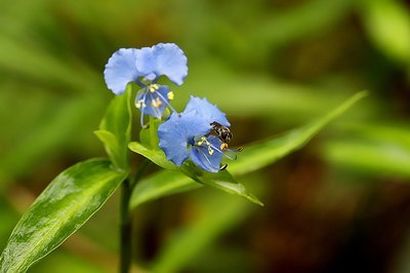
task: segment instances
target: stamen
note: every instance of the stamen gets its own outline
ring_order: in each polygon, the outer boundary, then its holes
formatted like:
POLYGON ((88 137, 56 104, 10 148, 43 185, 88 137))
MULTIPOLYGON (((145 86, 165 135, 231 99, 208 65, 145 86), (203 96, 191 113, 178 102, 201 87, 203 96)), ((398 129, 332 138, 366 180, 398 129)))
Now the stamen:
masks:
POLYGON ((207 165, 212 169, 214 169, 211 162, 210 161, 205 153, 199 148, 198 149, 199 153, 205 158, 208 164, 207 165))
MULTIPOLYGON (((142 101, 142 105, 141 103, 140 108, 141 106, 140 113, 141 111, 140 116, 140 124, 142 128, 146 128, 146 126, 144 124, 144 109, 146 106, 145 101, 147 94, 147 92, 144 92, 144 94, 141 100, 137 101, 139 102, 142 101)), ((138 109, 138 106, 137 107, 138 109)))
POLYGON ((208 144, 208 142, 206 138, 207 137, 202 136, 197 142, 196 144, 199 146, 202 146, 203 142, 204 143, 208 144))
POLYGON ((140 124, 143 129, 148 128, 148 125, 145 125, 144 122, 144 114, 145 113, 141 112, 140 117, 140 124))
POLYGON ((146 107, 145 102, 144 104, 144 100, 138 100, 135 104, 136 108, 138 108, 138 109, 146 107))
MULTIPOLYGON (((222 154, 227 158, 231 160, 236 160, 236 156, 234 157, 227 154, 223 152, 221 148, 221 150, 217 148, 213 145, 211 143, 207 142, 208 145, 218 152, 222 154)), ((232 152, 234 151, 230 150, 228 151, 232 151, 232 152)))
POLYGON ((214 151, 209 145, 208 147, 208 151, 209 155, 213 155, 214 151))
POLYGON ((170 90, 167 94, 167 96, 169 100, 173 100, 174 98, 174 93, 171 91, 170 90))
POLYGON ((152 106, 156 108, 159 108, 162 104, 161 100, 160 100, 158 96, 157 98, 153 99, 151 103, 152 106))
POLYGON ((178 112, 172 107, 172 105, 168 103, 168 101, 164 98, 160 92, 155 93, 159 96, 157 97, 160 97, 163 102, 165 102, 165 103, 167 106, 168 107, 174 112, 178 112))
MULTIPOLYGON (((207 147, 209 155, 213 155, 215 151, 222 154, 222 155, 231 160, 235 160, 236 158, 236 156, 234 157, 227 154, 222 151, 225 149, 219 149, 209 142, 205 136, 202 136, 196 143, 197 146, 202 146, 204 143, 207 147)), ((224 143, 220 145, 222 147, 224 143)), ((230 150, 228 151, 232 151, 232 152, 234 151, 230 150)))
MULTIPOLYGON (((161 104, 162 103, 158 97, 154 98, 154 94, 154 93, 149 93, 148 96, 149 96, 148 99, 151 100, 151 106, 153 106, 152 109, 155 113, 155 117, 159 119, 161 118, 162 114, 162 113, 159 108, 159 107, 161 104), (158 102, 159 100, 159 104, 158 102)), ((156 94, 159 94, 157 93, 159 92, 155 93, 156 94)))
POLYGON ((148 90, 152 93, 158 90, 159 89, 159 85, 157 84, 151 84, 148 86, 148 90))

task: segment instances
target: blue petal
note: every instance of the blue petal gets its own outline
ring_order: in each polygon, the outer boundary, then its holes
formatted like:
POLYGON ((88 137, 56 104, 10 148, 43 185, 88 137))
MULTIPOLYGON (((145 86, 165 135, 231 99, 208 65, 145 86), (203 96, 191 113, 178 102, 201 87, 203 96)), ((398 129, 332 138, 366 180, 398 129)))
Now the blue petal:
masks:
POLYGON ((135 65, 140 72, 148 79, 152 82, 158 75, 154 72, 156 67, 156 59, 153 53, 153 47, 144 47, 140 49, 139 49, 136 55, 136 58, 135 65))
POLYGON ((158 129, 159 143, 160 148, 165 152, 166 158, 179 166, 189 157, 192 143, 193 144, 195 136, 204 136, 209 130, 209 125, 195 113, 193 112, 184 114, 173 113, 168 120, 161 124, 158 129))
POLYGON ((203 99, 197 97, 191 96, 191 97, 184 111, 184 113, 195 111, 197 112, 199 116, 206 120, 209 124, 215 121, 221 124, 221 125, 229 127, 230 125, 224 113, 221 111, 214 105, 208 102, 209 101, 205 98, 201 98, 203 99))
MULTIPOLYGON (((194 164, 206 171, 214 173, 218 172, 220 169, 220 164, 224 154, 213 149, 212 155, 209 151, 207 146, 203 145, 204 146, 194 146, 191 151, 190 155, 190 159, 192 160, 194 164)), ((211 136, 207 138, 208 142, 214 146, 219 148, 222 143, 217 137, 211 136)))
POLYGON ((143 102, 141 107, 139 109, 145 114, 152 116, 156 118, 161 118, 163 113, 167 106, 169 101, 168 96, 169 90, 168 86, 160 85, 158 90, 154 92, 149 92, 148 87, 143 89, 138 94, 135 101, 136 103, 143 102), (160 104, 156 107, 155 107, 159 100, 160 104))
POLYGON ((129 82, 134 81, 141 75, 137 69, 135 63, 138 50, 131 48, 127 49, 123 48, 115 52, 110 58, 107 63, 105 67, 104 74, 105 81, 107 86, 113 93, 117 95, 121 94, 125 91, 126 87, 129 82))
POLYGON ((136 66, 139 71, 145 75, 150 75, 152 79, 152 72, 158 77, 162 75, 166 76, 177 85, 181 85, 187 75, 188 71, 187 63, 187 59, 182 50, 176 45, 172 43, 160 43, 150 48, 146 47, 141 49, 137 54, 136 66))

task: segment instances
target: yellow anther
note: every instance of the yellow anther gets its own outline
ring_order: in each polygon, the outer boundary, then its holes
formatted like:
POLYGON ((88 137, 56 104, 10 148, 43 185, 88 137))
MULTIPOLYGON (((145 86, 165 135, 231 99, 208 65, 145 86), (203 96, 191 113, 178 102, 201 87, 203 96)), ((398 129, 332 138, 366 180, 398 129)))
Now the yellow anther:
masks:
POLYGON ((135 103, 136 108, 140 109, 141 107, 145 107, 145 104, 143 100, 140 100, 135 103))
POLYGON ((202 136, 196 143, 197 146, 201 146, 205 143, 206 144, 209 155, 213 155, 214 151, 214 150, 211 146, 211 145, 205 136, 202 136))
POLYGON ((208 151, 209 155, 213 155, 214 151, 211 147, 208 147, 208 151))
POLYGON ((151 105, 156 108, 160 107, 162 104, 161 100, 157 97, 156 99, 152 100, 151 105))
POLYGON ((199 146, 202 146, 203 143, 207 143, 206 136, 205 138, 204 136, 200 138, 197 142, 198 147, 199 146))
POLYGON ((153 93, 154 92, 158 90, 159 89, 159 85, 157 84, 152 84, 148 86, 148 90, 153 93))
POLYGON ((167 96, 169 100, 173 100, 174 98, 174 93, 171 91, 169 91, 167 95, 167 96))

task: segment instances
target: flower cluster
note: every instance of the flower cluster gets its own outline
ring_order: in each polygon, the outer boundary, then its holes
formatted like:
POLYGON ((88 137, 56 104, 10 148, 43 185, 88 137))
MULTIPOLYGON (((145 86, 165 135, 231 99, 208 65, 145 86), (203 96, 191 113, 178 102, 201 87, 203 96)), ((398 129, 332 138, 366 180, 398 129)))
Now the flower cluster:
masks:
POLYGON ((123 93, 130 82, 135 83, 142 88, 137 94, 135 102, 136 107, 141 111, 141 122, 143 126, 144 114, 161 119, 166 108, 170 108, 172 112, 164 122, 158 127, 159 145, 164 152, 168 160, 179 166, 189 159, 197 166, 208 172, 217 172, 227 166, 220 163, 229 151, 228 144, 232 135, 229 129, 230 125, 224 113, 205 99, 191 97, 183 112, 177 113, 169 103, 174 97, 168 86, 158 84, 159 77, 163 75, 176 84, 181 85, 187 75, 187 59, 182 51, 177 45, 169 43, 165 44, 161 43, 152 47, 147 47, 139 49, 121 49, 114 53, 106 65, 104 75, 107 86, 114 94, 119 95, 123 93))

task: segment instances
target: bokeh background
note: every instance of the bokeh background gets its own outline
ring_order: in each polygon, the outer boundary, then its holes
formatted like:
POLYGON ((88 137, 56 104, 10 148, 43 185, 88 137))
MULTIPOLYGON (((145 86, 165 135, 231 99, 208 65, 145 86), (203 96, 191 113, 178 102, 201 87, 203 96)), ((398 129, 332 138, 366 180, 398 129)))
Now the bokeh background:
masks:
MULTIPOLYGON (((233 125, 234 143, 240 145, 281 133, 310 121, 332 109, 356 91, 369 90, 369 96, 313 139, 307 146, 276 164, 240 179, 265 202, 265 207, 261 208, 236 197, 210 189, 204 189, 164 198, 139 207, 134 213, 135 272, 146 272, 147 268, 159 272, 279 272, 283 273, 336 272, 409 273, 410 268, 410 4, 405 1, 381 0, 172 0, 168 1, 92 0, 77 1, 61 0, 0 0, 0 251, 4 246, 12 228, 34 199, 58 173, 79 160, 105 155, 102 146, 93 134, 112 95, 105 87, 102 73, 107 60, 117 48, 150 46, 159 42, 175 42, 185 51, 189 61, 189 74, 184 85, 175 89, 177 109, 182 110, 190 94, 207 97, 227 113, 233 125)), ((28 271, 62 273, 71 272, 116 272, 118 241, 118 196, 114 196, 95 217, 56 251, 28 271)), ((140 159, 136 156, 133 160, 137 166, 140 159)), ((158 170, 152 166, 149 173, 158 170)))

